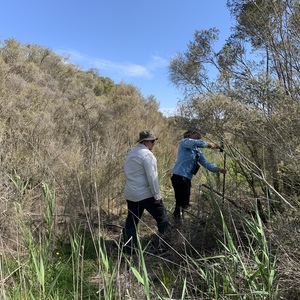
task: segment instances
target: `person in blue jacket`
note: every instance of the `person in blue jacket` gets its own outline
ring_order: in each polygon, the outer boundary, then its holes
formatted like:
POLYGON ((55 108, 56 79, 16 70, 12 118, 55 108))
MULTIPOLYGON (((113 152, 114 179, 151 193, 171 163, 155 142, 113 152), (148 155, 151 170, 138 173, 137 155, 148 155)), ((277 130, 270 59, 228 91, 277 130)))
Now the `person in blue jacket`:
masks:
POLYGON ((183 211, 189 207, 191 188, 191 180, 198 170, 199 164, 208 170, 214 173, 219 172, 226 175, 226 169, 217 167, 206 159, 204 155, 199 148, 221 149, 218 145, 214 145, 203 140, 201 140, 201 130, 198 126, 194 126, 184 133, 184 137, 179 144, 177 160, 172 170, 171 180, 175 195, 176 203, 175 209, 173 213, 175 219, 181 219, 183 211))

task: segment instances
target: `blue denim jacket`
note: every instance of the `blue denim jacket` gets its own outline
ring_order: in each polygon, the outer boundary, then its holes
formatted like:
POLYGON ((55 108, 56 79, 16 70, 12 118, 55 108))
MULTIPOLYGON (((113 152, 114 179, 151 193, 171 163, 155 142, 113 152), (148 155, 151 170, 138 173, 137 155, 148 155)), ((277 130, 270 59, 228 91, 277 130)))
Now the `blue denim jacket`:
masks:
POLYGON ((191 172, 196 159, 197 159, 200 165, 212 172, 216 172, 217 167, 212 163, 207 160, 204 155, 198 148, 203 148, 207 147, 207 142, 201 140, 186 138, 180 142, 178 150, 177 160, 172 170, 172 173, 185 177, 191 180, 193 176, 191 172))

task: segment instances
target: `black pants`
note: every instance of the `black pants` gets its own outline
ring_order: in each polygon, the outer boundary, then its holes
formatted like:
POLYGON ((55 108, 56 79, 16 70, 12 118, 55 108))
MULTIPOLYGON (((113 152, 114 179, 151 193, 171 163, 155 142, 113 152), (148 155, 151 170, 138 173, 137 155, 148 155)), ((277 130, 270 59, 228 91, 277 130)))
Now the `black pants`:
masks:
POLYGON ((142 216, 145 209, 149 212, 156 221, 159 233, 163 233, 171 227, 167 219, 167 215, 165 207, 162 201, 156 204, 154 197, 151 197, 138 202, 135 202, 127 200, 128 214, 126 220, 125 227, 123 231, 124 240, 125 244, 131 237, 131 245, 136 245, 137 240, 136 233, 136 228, 142 216))
POLYGON ((191 180, 185 177, 179 175, 173 174, 171 178, 172 184, 174 190, 176 202, 176 206, 175 211, 174 213, 179 212, 180 207, 184 209, 188 206, 190 202, 191 186, 191 180))

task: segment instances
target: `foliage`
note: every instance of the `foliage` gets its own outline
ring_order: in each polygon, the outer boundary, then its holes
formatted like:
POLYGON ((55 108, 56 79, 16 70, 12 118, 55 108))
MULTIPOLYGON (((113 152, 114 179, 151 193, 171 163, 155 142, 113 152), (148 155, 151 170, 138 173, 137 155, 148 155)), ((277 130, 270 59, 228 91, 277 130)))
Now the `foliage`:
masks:
POLYGON ((278 210, 283 198, 293 205, 294 197, 299 195, 299 175, 294 166, 299 164, 298 148, 299 144, 299 73, 297 67, 299 60, 297 48, 299 43, 298 31, 299 6, 297 1, 226 1, 236 23, 233 32, 220 51, 216 51, 213 46, 218 37, 218 31, 214 29, 196 31, 193 41, 188 44, 188 50, 174 58, 170 65, 170 78, 174 84, 184 88, 187 92, 187 99, 181 104, 179 121, 184 127, 188 123, 196 123, 202 126, 216 142, 224 141, 227 153, 235 163, 236 168, 235 172, 239 172, 248 184, 249 192, 254 198, 261 197, 272 201, 278 210), (208 75, 211 69, 217 69, 217 74, 215 81, 208 75), (270 189, 266 181, 273 186, 274 190, 270 189))
POLYGON ((0 238, 0 292, 3 299, 151 299, 179 298, 216 299, 299 299, 299 239, 297 233, 299 214, 299 115, 298 32, 299 6, 294 0, 281 1, 228 1, 228 6, 237 23, 223 47, 218 51, 213 47, 218 38, 218 29, 197 30, 185 53, 178 54, 170 64, 170 78, 173 83, 186 91, 186 100, 179 105, 178 116, 166 119, 159 111, 159 105, 153 96, 144 98, 136 87, 123 83, 116 84, 110 79, 99 76, 98 70, 93 69, 85 71, 69 63, 68 59, 38 45, 22 44, 13 39, 2 42, 0 49, 0 157, 1 161, 0 238), (186 128, 194 124, 201 125, 207 133, 205 138, 216 143, 224 142, 225 152, 218 153, 203 149, 207 159, 228 169, 226 177, 203 170, 193 180, 191 203, 193 207, 181 224, 176 224, 167 236, 158 236, 152 219, 146 213, 140 223, 138 256, 126 257, 121 253, 120 233, 125 217, 123 162, 127 151, 135 145, 140 129, 152 129, 159 137, 154 150, 158 163, 159 177, 165 204, 169 213, 175 205, 169 176, 177 154, 177 144, 186 128), (166 246, 168 253, 150 252, 150 246, 157 240, 166 246))
MULTIPOLYGON (((264 289, 270 293, 269 283, 272 282, 272 297, 269 293, 267 299, 280 297, 278 291, 284 287, 281 283, 273 285, 275 279, 282 267, 280 260, 286 258, 289 251, 280 243, 279 230, 273 237, 277 217, 280 221, 280 228, 287 226, 289 231, 294 231, 290 221, 299 215, 299 114, 300 107, 299 96, 299 2, 292 0, 266 1, 228 0, 227 5, 235 23, 232 29, 232 33, 218 51, 215 46, 219 32, 216 28, 196 30, 193 40, 187 46, 187 50, 174 57, 169 66, 169 73, 171 82, 186 92, 186 98, 180 104, 175 122, 182 128, 195 124, 200 125, 207 134, 205 138, 217 143, 223 143, 225 147, 223 157, 229 171, 222 185, 226 187, 225 200, 234 207, 253 216, 253 211, 257 211, 264 223, 269 225, 268 230, 269 235, 264 240, 270 246, 269 250, 262 248, 259 257, 254 260, 262 264, 257 271, 251 274, 255 277, 259 274, 264 278, 263 272, 267 271, 270 276, 266 276, 264 289), (272 260, 260 261, 268 250, 272 260)), ((249 232, 253 242, 261 231, 246 220, 243 228, 249 232)), ((239 291, 231 281, 234 276, 231 275, 222 279, 232 291, 239 291)), ((297 299, 299 293, 297 289, 291 288, 292 292, 287 298, 297 299)), ((216 288, 222 286, 217 284, 214 288, 218 298, 222 296, 216 288)), ((290 282, 290 276, 278 282, 290 282)), ((251 253, 256 254, 249 239, 251 253)), ((239 258, 235 257, 241 266, 245 265, 239 258)), ((240 294, 240 297, 246 298, 250 295, 240 294)), ((292 255, 295 260, 299 259, 299 255, 292 255)), ((286 271, 282 271, 281 276, 286 277, 286 271)), ((210 280, 215 282, 215 272, 210 280)), ((229 267, 230 262, 220 264, 229 267)), ((255 282, 254 290, 259 289, 255 282)), ((267 297, 262 294, 256 297, 267 297)))
MULTIPOLYGON (((116 85, 111 79, 98 76, 96 70, 83 71, 68 62, 67 58, 59 56, 48 49, 36 45, 22 44, 13 39, 3 41, 0 50, 0 128, 2 173, 11 176, 15 171, 24 183, 23 193, 35 199, 36 203, 25 203, 28 210, 37 205, 41 198, 36 189, 44 179, 55 188, 58 214, 67 213, 75 217, 82 209, 81 194, 85 195, 83 200, 91 205, 97 202, 97 197, 101 198, 103 211, 111 213, 110 207, 122 197, 123 185, 122 166, 126 152, 134 145, 140 131, 149 127, 164 141, 171 141, 163 115, 158 111, 159 105, 152 96, 145 99, 136 87, 122 83, 116 85), (83 189, 78 189, 78 181, 83 189)), ((158 157, 162 151, 156 146, 158 157)), ((164 168, 170 168, 172 161, 164 168)))

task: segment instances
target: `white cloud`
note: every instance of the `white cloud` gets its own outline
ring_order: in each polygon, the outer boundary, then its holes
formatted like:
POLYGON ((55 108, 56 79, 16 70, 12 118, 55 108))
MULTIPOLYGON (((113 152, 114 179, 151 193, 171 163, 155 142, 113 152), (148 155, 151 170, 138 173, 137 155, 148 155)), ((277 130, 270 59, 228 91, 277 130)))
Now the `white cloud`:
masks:
POLYGON ((149 79, 153 78, 155 70, 166 67, 168 63, 167 59, 157 56, 152 56, 149 62, 144 66, 139 64, 135 64, 130 62, 115 62, 113 61, 89 57, 78 52, 73 50, 59 50, 54 51, 68 57, 70 62, 76 64, 81 67, 85 69, 96 68, 100 70, 100 74, 104 71, 112 75, 122 78, 144 78, 149 79))
POLYGON ((164 68, 168 66, 169 62, 167 59, 159 56, 153 56, 152 55, 151 60, 148 64, 149 69, 153 70, 161 68, 164 68))
POLYGON ((122 77, 135 77, 150 78, 154 75, 145 67, 137 64, 129 63, 118 63, 106 60, 96 59, 91 61, 91 65, 92 64, 97 68, 101 70, 105 70, 110 72, 115 73, 122 77))

